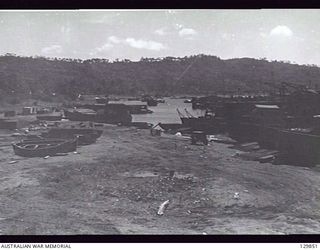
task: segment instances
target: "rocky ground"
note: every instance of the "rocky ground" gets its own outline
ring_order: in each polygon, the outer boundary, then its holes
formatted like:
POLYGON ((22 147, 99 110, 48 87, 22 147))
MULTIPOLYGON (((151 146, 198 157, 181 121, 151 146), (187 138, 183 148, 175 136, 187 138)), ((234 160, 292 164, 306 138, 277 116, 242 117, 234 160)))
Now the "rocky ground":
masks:
POLYGON ((173 135, 151 136, 149 130, 105 125, 103 134, 95 144, 79 147, 77 153, 47 158, 25 158, 14 155, 10 142, 15 140, 8 131, 0 131, 0 233, 5 235, 20 234, 181 234, 273 234, 318 233, 320 229, 320 174, 317 168, 307 168, 250 161, 239 158, 237 151, 226 144, 210 142, 209 146, 191 145, 189 139, 173 135), (170 201, 162 216, 157 215, 158 207, 166 200, 170 201))

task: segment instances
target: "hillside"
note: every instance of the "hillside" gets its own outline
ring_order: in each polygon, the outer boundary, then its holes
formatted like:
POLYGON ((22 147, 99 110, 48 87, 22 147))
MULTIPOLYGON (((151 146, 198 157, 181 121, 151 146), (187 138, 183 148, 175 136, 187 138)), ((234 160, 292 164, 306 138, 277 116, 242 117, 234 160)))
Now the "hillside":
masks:
POLYGON ((144 93, 164 95, 177 95, 181 94, 200 95, 219 92, 224 93, 232 92, 237 93, 256 93, 274 90, 263 82, 279 82, 283 81, 309 85, 315 88, 320 87, 320 68, 313 65, 298 65, 285 62, 260 60, 248 58, 223 60, 214 56, 200 55, 181 58, 168 57, 162 58, 142 58, 137 63, 126 60, 110 62, 106 59, 93 59, 87 60, 34 57, 23 57, 7 54, 0 57, 0 96, 2 101, 10 100, 12 102, 26 98, 43 99, 53 98, 52 94, 65 98, 75 98, 79 93, 94 94, 139 95, 144 93))

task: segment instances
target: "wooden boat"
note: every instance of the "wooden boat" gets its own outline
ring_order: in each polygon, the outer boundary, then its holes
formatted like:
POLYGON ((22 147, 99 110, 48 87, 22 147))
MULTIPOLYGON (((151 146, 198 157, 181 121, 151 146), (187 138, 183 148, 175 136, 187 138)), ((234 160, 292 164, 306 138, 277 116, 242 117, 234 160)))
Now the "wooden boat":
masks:
POLYGON ((17 128, 18 124, 18 121, 14 120, 12 120, 0 119, 0 129, 8 129, 12 130, 17 128))
POLYGON ((101 136, 103 131, 101 130, 96 129, 80 128, 53 128, 48 131, 49 132, 42 133, 41 137, 50 138, 59 138, 63 139, 77 137, 78 139, 78 145, 87 145, 96 142, 97 139, 101 136))
POLYGON ((126 125, 131 126, 138 127, 136 128, 143 129, 148 129, 152 128, 153 124, 146 122, 131 122, 130 124, 126 124, 126 125))
POLYGON ((190 128, 193 130, 201 131, 205 131, 208 134, 213 134, 218 133, 225 132, 226 127, 226 123, 225 119, 218 117, 217 117, 212 114, 208 112, 203 116, 195 117, 193 116, 185 109, 187 116, 185 116, 177 109, 179 115, 183 126, 186 127, 190 128))
POLYGON ((16 115, 16 113, 13 109, 12 111, 5 111, 4 113, 4 117, 12 117, 16 115))
POLYGON ((148 109, 147 105, 127 105, 129 110, 131 114, 146 114, 153 113, 153 111, 148 109))
POLYGON ((95 100, 97 104, 104 104, 108 103, 108 99, 106 98, 99 97, 95 97, 95 100))
POLYGON ((13 144, 13 149, 16 155, 22 156, 25 157, 40 157, 51 156, 55 155, 59 153, 65 153, 69 152, 76 151, 77 145, 77 138, 74 138, 70 140, 60 139, 54 139, 32 140, 26 140, 16 143, 13 144))
POLYGON ((128 101, 138 101, 141 99, 137 97, 130 97, 129 96, 128 101))
POLYGON ((159 126, 166 131, 173 130, 178 130, 182 128, 183 128, 187 127, 182 124, 178 123, 159 123, 159 126))
POLYGON ((150 106, 157 106, 158 105, 158 101, 154 99, 148 99, 147 101, 147 105, 150 106))
POLYGON ((73 110, 72 112, 67 110, 64 111, 64 114, 66 118, 72 121, 95 121, 97 118, 97 113, 93 111, 91 112, 85 112, 87 111, 80 109, 82 110, 73 110))
POLYGON ((320 136, 315 134, 294 131, 294 130, 287 129, 278 131, 278 136, 273 138, 278 141, 278 147, 280 151, 285 158, 288 163, 293 163, 293 164, 297 163, 303 165, 312 166, 320 163, 320 136))
POLYGON ((96 111, 92 110, 84 109, 77 109, 72 111, 64 110, 65 117, 70 120, 73 121, 90 121, 100 123, 118 124, 121 123, 128 123, 132 121, 132 117, 128 108, 127 105, 123 104, 117 104, 112 103, 104 105, 102 109, 100 109, 96 111))
POLYGON ((165 100, 163 99, 157 99, 155 100, 159 103, 165 103, 165 100))
POLYGON ((35 117, 38 118, 36 119, 43 121, 43 120, 46 121, 60 121, 62 119, 62 115, 40 115, 35 117))

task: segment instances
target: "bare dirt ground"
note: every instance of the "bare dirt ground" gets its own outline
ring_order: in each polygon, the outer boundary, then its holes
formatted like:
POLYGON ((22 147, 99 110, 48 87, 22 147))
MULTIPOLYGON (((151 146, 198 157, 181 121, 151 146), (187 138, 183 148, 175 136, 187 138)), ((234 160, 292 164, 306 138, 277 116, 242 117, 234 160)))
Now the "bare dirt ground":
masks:
POLYGON ((15 140, 6 131, 1 132, 0 163, 0 233, 5 235, 22 234, 199 234, 273 234, 320 233, 320 172, 316 169, 256 162, 243 160, 235 156, 237 151, 228 145, 212 142, 208 146, 190 145, 190 141, 178 136, 170 136, 152 137, 150 131, 109 125, 104 127, 104 133, 95 144, 79 147, 78 154, 71 153, 67 155, 47 158, 25 158, 14 155, 12 148, 8 143, 15 140), (156 215, 159 205, 166 200, 171 200, 163 216, 156 215), (169 177, 170 171, 175 171, 174 178, 169 177), (239 198, 234 198, 234 193, 239 193, 239 198), (14 159, 18 162, 9 165, 14 159))

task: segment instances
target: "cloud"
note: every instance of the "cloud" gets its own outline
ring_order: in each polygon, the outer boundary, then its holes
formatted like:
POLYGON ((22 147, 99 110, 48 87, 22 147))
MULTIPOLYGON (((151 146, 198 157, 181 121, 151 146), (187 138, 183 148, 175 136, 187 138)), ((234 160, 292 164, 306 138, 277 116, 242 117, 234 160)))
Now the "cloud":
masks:
POLYGON ((183 37, 187 37, 196 35, 197 33, 194 29, 188 28, 182 28, 179 32, 179 36, 183 37))
POLYGON ((176 14, 178 12, 175 10, 168 10, 167 13, 170 14, 176 14))
POLYGON ((183 25, 177 23, 173 26, 175 26, 175 28, 179 30, 183 28, 183 25))
POLYGON ((63 25, 63 27, 62 25, 60 29, 62 33, 66 34, 70 33, 71 29, 70 27, 66 26, 63 25))
POLYGON ((127 38, 126 40, 125 38, 125 43, 130 46, 134 48, 141 49, 145 49, 159 51, 166 48, 162 43, 157 42, 149 40, 140 40, 142 39, 137 40, 133 38, 127 38))
POLYGON ((223 33, 221 36, 223 39, 228 41, 235 40, 235 34, 229 33, 223 33))
POLYGON ((279 25, 277 26, 270 31, 270 36, 277 36, 290 37, 294 34, 293 33, 290 28, 284 25, 279 25))
POLYGON ((92 50, 89 54, 92 56, 94 56, 100 53, 103 53, 108 51, 114 47, 114 45, 110 42, 108 42, 104 44, 100 47, 98 47, 92 50))
POLYGON ((98 15, 90 16, 82 21, 93 24, 109 24, 117 21, 119 16, 120 16, 120 13, 108 12, 102 15, 99 13, 96 14, 98 15))
POLYGON ((264 38, 265 38, 269 35, 268 34, 264 32, 260 32, 259 35, 264 38))
POLYGON ((114 36, 110 36, 108 39, 109 42, 116 44, 118 44, 122 42, 121 39, 117 38, 119 37, 114 36))
POLYGON ((97 48, 96 47, 96 51, 101 52, 107 51, 114 47, 115 46, 109 43, 107 43, 102 46, 97 48))
POLYGON ((48 55, 61 54, 62 50, 62 47, 59 45, 52 45, 41 49, 41 52, 44 54, 48 55))
POLYGON ((99 53, 100 52, 104 52, 108 51, 116 45, 123 45, 128 46, 139 49, 144 49, 158 51, 165 49, 166 49, 166 46, 165 46, 161 43, 155 41, 138 39, 132 38, 121 39, 121 38, 114 36, 110 36, 105 44, 100 47, 94 49, 90 54, 91 55, 95 55, 99 53))
POLYGON ((161 36, 167 35, 169 33, 164 29, 166 28, 162 28, 155 30, 154 33, 161 36))

